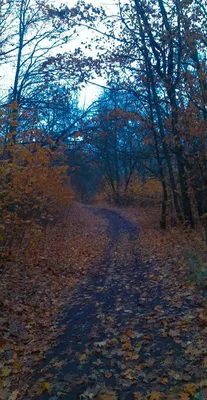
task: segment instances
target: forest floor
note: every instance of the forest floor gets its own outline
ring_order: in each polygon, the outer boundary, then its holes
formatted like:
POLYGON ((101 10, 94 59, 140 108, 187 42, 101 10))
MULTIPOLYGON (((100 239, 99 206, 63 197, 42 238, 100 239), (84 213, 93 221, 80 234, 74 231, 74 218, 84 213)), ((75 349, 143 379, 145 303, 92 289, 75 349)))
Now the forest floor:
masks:
MULTIPOLYGON (((182 267, 176 269, 174 263, 182 264, 182 255, 184 244, 175 242, 177 235, 176 231, 171 236, 172 254, 167 253, 166 238, 160 233, 148 232, 144 224, 144 219, 135 212, 119 210, 102 207, 78 207, 75 224, 80 216, 82 221, 73 237, 67 235, 67 223, 61 234, 66 239, 53 257, 45 262, 46 254, 34 270, 20 273, 14 268, 12 278, 8 265, 3 274, 3 294, 7 293, 7 300, 2 300, 4 311, 1 321, 2 331, 11 332, 4 335, 0 343, 0 354, 2 354, 1 391, 3 400, 29 399, 54 400, 61 399, 74 400, 79 399, 116 400, 172 400, 207 399, 207 343, 206 290, 197 286, 194 282, 187 279, 182 267), (15 282, 8 284, 8 279, 15 282)), ((190 240, 190 235, 185 243, 190 240)))

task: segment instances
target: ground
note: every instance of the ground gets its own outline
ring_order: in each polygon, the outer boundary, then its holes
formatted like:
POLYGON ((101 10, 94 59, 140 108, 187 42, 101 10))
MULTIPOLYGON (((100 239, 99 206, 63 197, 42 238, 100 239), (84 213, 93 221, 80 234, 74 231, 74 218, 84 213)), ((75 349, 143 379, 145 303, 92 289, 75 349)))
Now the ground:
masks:
POLYGON ((140 231, 139 222, 134 222, 118 211, 105 208, 89 207, 87 211, 104 221, 107 239, 104 243, 104 250, 93 265, 93 271, 87 270, 76 285, 64 309, 64 313, 58 323, 59 337, 32 370, 21 377, 16 388, 11 393, 9 399, 31 399, 54 400, 61 399, 74 400, 78 399, 117 400, 145 399, 156 400, 166 399, 170 400, 207 399, 207 381, 206 377, 207 359, 207 333, 205 316, 203 314, 203 297, 173 274, 168 265, 164 269, 154 263, 143 260, 138 246, 140 231))

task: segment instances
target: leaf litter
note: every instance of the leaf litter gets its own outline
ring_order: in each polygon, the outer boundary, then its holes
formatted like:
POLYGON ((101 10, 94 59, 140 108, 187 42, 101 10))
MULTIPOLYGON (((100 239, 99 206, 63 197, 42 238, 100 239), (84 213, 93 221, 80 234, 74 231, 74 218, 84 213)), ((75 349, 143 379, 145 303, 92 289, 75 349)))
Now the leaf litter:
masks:
MULTIPOLYGON (((74 292, 65 315, 64 329, 56 331, 50 342, 38 356, 37 368, 32 367, 32 373, 25 370, 19 374, 19 379, 10 386, 20 399, 83 399, 112 400, 116 399, 169 400, 205 399, 207 386, 206 373, 206 339, 207 331, 204 304, 205 300, 194 285, 180 279, 179 275, 165 263, 154 259, 153 264, 150 255, 146 256, 147 240, 143 233, 135 238, 135 223, 113 210, 89 208, 90 212, 94 212, 96 217, 107 221, 109 240, 103 240, 107 249, 100 263, 100 269, 92 275, 90 271, 83 275, 77 288, 74 292), (54 342, 57 331, 61 334, 55 349, 48 350, 54 342), (20 386, 24 389, 18 392, 20 386)), ((13 361, 4 365, 6 378, 10 376, 10 371, 17 362, 13 361)), ((63 302, 55 312, 63 306, 63 302)))

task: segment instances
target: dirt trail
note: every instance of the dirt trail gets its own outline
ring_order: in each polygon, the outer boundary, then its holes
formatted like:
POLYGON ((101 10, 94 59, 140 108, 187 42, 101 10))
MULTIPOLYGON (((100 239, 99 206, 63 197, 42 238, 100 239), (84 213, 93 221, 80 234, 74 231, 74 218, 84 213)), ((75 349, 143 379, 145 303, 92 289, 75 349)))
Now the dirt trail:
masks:
POLYGON ((134 393, 139 392, 143 399, 152 392, 171 393, 173 400, 179 399, 180 387, 187 383, 191 383, 203 378, 199 365, 199 360, 189 358, 186 348, 191 341, 190 332, 183 330, 181 338, 176 331, 169 333, 166 320, 170 318, 173 325, 177 318, 182 318, 193 306, 192 299, 186 297, 179 308, 173 302, 165 291, 161 277, 157 277, 156 268, 151 265, 142 264, 134 253, 134 246, 133 242, 138 233, 136 226, 115 212, 103 208, 93 210, 108 220, 108 229, 110 240, 106 258, 93 276, 85 276, 77 289, 69 306, 63 324, 66 328, 57 345, 38 366, 38 372, 33 376, 31 385, 25 400, 36 398, 37 387, 45 386, 45 392, 37 398, 54 400, 60 399, 75 400, 102 399, 106 400, 123 399, 129 400, 135 398, 134 393))

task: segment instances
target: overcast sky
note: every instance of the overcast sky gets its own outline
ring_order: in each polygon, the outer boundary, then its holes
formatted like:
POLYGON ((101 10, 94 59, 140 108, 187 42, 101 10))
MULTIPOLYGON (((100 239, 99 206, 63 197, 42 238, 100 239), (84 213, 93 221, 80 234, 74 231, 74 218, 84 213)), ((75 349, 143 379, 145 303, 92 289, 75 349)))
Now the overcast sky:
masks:
MULTIPOLYGON (((85 105, 86 107, 91 104, 91 102, 97 98, 100 93, 101 93, 102 89, 92 84, 88 84, 85 89, 82 90, 80 94, 80 105, 83 106, 85 105)), ((4 69, 1 65, 0 77, 1 91, 1 95, 7 96, 7 92, 9 88, 13 85, 13 78, 14 80, 12 69, 8 64, 4 69)), ((81 41, 85 41, 86 39, 94 36, 94 32, 91 30, 86 29, 88 28, 83 28, 82 33, 79 38, 69 41, 68 46, 69 51, 74 49, 80 46, 81 41)), ((86 0, 86 4, 88 2, 93 4, 97 6, 102 6, 107 9, 111 14, 116 8, 116 0, 107 0, 103 1, 99 0, 86 0)), ((53 2, 59 6, 62 4, 67 3, 69 7, 73 7, 77 2, 77 0, 53 0, 53 2)), ((101 77, 97 77, 93 83, 104 85, 104 81, 101 77)), ((93 51, 87 50, 89 55, 93 55, 93 51)), ((65 50, 67 51, 67 47, 65 50)))
MULTIPOLYGON (((85 105, 86 107, 91 104, 91 102, 95 100, 98 96, 101 93, 102 89, 92 84, 88 84, 85 89, 83 89, 80 95, 80 105, 83 106, 85 105)), ((88 0, 88 3, 91 3, 97 6, 102 6, 111 13, 116 9, 116 5, 117 1, 115 0, 107 0, 103 1, 99 0, 88 0)), ((77 0, 66 0, 64 1, 56 0, 57 4, 68 3, 69 7, 74 6, 77 2, 77 0)), ((80 41, 84 39, 84 41, 88 35, 88 39, 94 35, 93 31, 89 31, 85 30, 83 32, 84 37, 80 37, 80 41)), ((97 77, 94 81, 94 83, 98 84, 103 85, 106 83, 104 81, 101 77, 97 77)), ((78 46, 78 40, 70 44, 73 46, 78 46)), ((85 0, 86 2, 87 4, 87 0, 85 0)))

